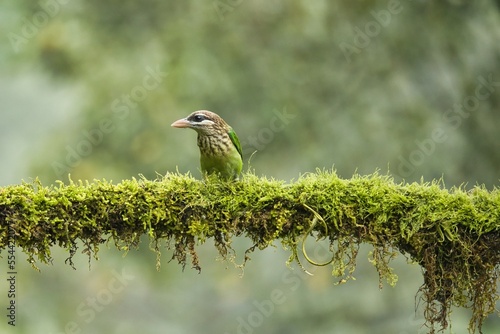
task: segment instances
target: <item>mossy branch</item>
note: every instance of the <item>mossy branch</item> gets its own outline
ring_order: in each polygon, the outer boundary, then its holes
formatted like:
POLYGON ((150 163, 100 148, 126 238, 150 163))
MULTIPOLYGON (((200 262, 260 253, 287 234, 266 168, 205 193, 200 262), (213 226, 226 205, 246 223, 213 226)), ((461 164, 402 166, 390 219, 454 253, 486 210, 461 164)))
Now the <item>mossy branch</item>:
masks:
POLYGON ((371 244, 374 248, 369 257, 381 277, 393 285, 397 278, 389 264, 397 250, 422 267, 424 282, 418 294, 426 302, 425 315, 431 334, 436 323, 447 328, 451 305, 470 308, 473 312, 469 332, 481 331, 483 319, 495 311, 500 253, 500 191, 476 187, 469 191, 458 188, 447 190, 439 183, 395 184, 390 177, 381 175, 355 176, 349 180, 340 179, 335 173, 319 172, 303 177, 291 184, 246 174, 240 182, 223 182, 213 177, 201 182, 188 175, 168 174, 159 180, 134 179, 115 184, 106 180, 45 187, 38 182, 0 188, 0 251, 13 243, 24 250, 33 266, 36 260, 46 263, 51 262, 51 247, 57 245, 69 251, 69 264, 80 243, 84 245, 83 252, 96 258, 100 245, 112 241, 121 251, 137 247, 141 236, 147 234, 151 241, 151 246, 159 255, 162 242, 173 251, 173 258, 184 266, 190 256, 193 267, 200 269, 195 246, 212 237, 221 256, 230 258, 232 236, 247 236, 254 244, 247 252, 268 247, 278 240, 291 252, 291 260, 298 260, 305 234, 313 234, 318 238, 327 238, 330 243, 332 273, 346 281, 354 271, 357 252, 361 243, 371 244))

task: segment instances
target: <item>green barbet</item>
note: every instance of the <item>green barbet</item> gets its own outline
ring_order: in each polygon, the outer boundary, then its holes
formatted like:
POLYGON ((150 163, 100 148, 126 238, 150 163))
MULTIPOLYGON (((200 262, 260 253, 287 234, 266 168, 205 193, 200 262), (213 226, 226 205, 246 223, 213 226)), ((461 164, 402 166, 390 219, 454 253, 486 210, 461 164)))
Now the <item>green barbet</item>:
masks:
POLYGON ((190 128, 194 130, 198 133, 197 143, 200 150, 200 157, 201 169, 204 174, 218 174, 225 179, 238 179, 243 166, 241 145, 237 136, 233 129, 219 116, 212 112, 204 110, 200 110, 192 113, 185 118, 178 120, 171 124, 172 127, 181 128, 190 128))

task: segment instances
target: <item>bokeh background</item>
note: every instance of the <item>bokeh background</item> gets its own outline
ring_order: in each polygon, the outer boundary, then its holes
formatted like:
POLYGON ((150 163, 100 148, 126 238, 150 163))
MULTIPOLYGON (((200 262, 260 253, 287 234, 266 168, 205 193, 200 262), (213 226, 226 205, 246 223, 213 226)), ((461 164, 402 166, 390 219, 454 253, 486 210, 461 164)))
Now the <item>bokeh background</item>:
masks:
MULTIPOLYGON (((46 185, 61 181, 107 179, 116 182, 141 175, 151 179, 170 171, 189 172, 200 178, 195 132, 172 129, 169 124, 197 109, 207 109, 219 113, 237 132, 243 145, 245 162, 257 174, 292 182, 304 173, 333 168, 344 178, 379 171, 391 174, 397 182, 442 179, 446 187, 484 185, 489 189, 499 185, 500 169, 500 1, 415 1, 404 0, 346 2, 258 0, 183 1, 7 0, 0 3, 0 155, 0 187, 38 178, 46 185)), ((368 261, 369 246, 362 246, 354 281, 335 287, 329 268, 308 268, 315 276, 305 275, 297 266, 293 271, 284 265, 289 253, 277 247, 254 253, 244 272, 219 259, 211 241, 200 247, 202 273, 168 262, 171 252, 163 251, 161 271, 155 269, 155 257, 145 237, 139 248, 124 255, 111 244, 100 249, 98 261, 92 260, 90 269, 85 254, 76 255, 75 270, 63 262, 67 255, 55 247, 53 266, 40 265, 41 273, 31 268, 21 250, 17 249, 17 326, 8 326, 4 315, 0 325, 1 333, 279 333, 424 333, 422 309, 415 295, 423 281, 419 267, 400 256, 393 262, 400 281, 379 291, 377 273, 368 261)), ((462 309, 452 313, 452 333, 466 333, 470 313, 462 309)), ((491 315, 485 323, 484 333, 495 333, 500 325, 498 315, 491 315)), ((3 310, 8 304, 6 280, 0 280, 0 305, 3 310)), ((240 263, 249 241, 239 239, 235 244, 240 263)), ((309 246, 318 259, 326 256, 322 244, 309 246)), ((7 273, 5 258, 0 260, 0 272, 7 273)))

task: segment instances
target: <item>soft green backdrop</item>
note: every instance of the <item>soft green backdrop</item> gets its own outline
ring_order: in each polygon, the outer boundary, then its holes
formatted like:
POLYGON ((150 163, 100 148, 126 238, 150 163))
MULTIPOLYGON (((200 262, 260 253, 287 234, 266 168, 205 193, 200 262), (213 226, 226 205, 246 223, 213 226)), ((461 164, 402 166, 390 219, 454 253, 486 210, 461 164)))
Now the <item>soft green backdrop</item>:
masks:
MULTIPOLYGON (((45 185, 60 180, 105 178, 118 181, 142 174, 149 178, 177 169, 200 177, 195 132, 172 129, 169 124, 197 109, 214 110, 235 128, 243 145, 245 159, 258 174, 290 181, 317 168, 335 168, 342 177, 387 170, 398 181, 430 180, 443 177, 446 186, 484 184, 490 189, 500 183, 500 2, 496 1, 362 1, 358 2, 233 0, 203 1, 43 0, 39 2, 7 0, 0 3, 0 123, 1 185, 15 184, 39 176, 45 185)), ((219 262, 210 241, 200 247, 202 274, 168 263, 170 252, 164 251, 162 271, 156 272, 154 256, 145 239, 139 251, 132 251, 125 257, 112 247, 102 249, 89 272, 86 257, 80 254, 75 270, 64 264, 65 254, 54 248, 54 266, 42 266, 40 274, 31 269, 20 249, 17 253, 17 327, 9 327, 2 315, 1 332, 26 333, 424 333, 422 312, 414 312, 415 294, 422 282, 419 266, 407 264, 401 256, 395 262, 399 285, 378 290, 378 279, 366 256, 369 248, 361 249, 356 280, 337 287, 327 268, 315 269, 315 277, 304 276, 298 268, 291 272, 284 266, 288 254, 278 247, 254 254, 243 275, 230 264, 219 262)), ((457 309, 453 314, 453 333, 466 333, 468 313, 457 309)), ((496 314, 487 320, 484 333, 492 333, 500 323, 496 314)), ((8 305, 5 279, 0 280, 0 308, 8 305)), ((6 262, 2 258, 0 272, 7 273, 6 262)), ((241 240, 238 247, 242 252, 249 242, 241 240)), ((320 259, 322 248, 312 246, 320 259)))

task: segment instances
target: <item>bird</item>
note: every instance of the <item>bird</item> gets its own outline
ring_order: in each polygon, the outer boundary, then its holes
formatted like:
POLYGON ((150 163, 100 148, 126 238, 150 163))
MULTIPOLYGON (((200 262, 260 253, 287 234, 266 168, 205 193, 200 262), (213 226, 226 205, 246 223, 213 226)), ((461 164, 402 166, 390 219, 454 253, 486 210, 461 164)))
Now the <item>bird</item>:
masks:
POLYGON ((222 178, 228 180, 238 180, 243 166, 242 153, 241 145, 238 137, 235 132, 220 116, 213 112, 206 110, 199 110, 192 113, 186 117, 178 120, 170 125, 175 128, 189 128, 197 131, 197 142, 200 152, 200 160, 201 170, 204 175, 217 174, 222 178))

